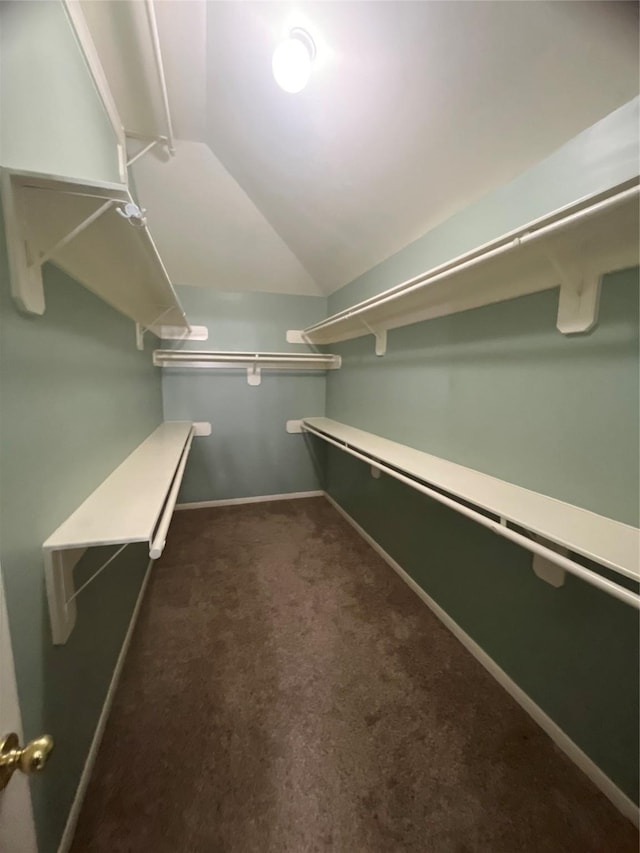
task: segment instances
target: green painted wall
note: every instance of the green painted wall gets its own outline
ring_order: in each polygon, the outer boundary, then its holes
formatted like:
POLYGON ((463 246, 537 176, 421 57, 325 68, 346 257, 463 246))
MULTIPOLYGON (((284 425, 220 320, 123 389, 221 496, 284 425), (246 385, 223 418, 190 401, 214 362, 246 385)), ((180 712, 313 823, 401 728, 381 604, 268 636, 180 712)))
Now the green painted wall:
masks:
MULTIPOLYGON (((327 380, 327 416, 632 524, 638 524, 639 417, 638 322, 638 269, 615 272, 604 280, 599 325, 588 335, 566 338, 556 331, 557 291, 549 291, 390 331, 387 356, 375 358, 371 337, 332 346, 343 358, 343 368, 327 380)), ((344 508, 561 727, 631 798, 638 799, 638 612, 570 577, 559 591, 533 576, 530 554, 389 478, 371 479, 368 467, 333 449, 328 452, 326 489, 344 508)), ((603 120, 512 183, 466 209, 330 298, 330 311, 339 310, 574 199, 602 190, 638 173, 638 105, 637 100, 603 120)))
MULTIPOLYGON (((637 524, 639 459, 638 272, 632 270, 610 276, 603 286, 600 323, 591 335, 566 339, 554 329, 557 298, 546 292, 396 330, 389 335, 387 356, 376 359, 370 339, 360 339, 335 347, 343 355, 343 369, 328 379, 327 416, 632 524, 637 524)), ((331 449, 327 474, 328 491, 630 797, 638 798, 638 612, 568 576, 565 588, 555 590, 532 575, 530 554, 389 478, 371 479, 367 466, 331 449)))
POLYGON ((61 0, 9 0, 0 4, 0 164, 12 168, 67 176, 119 182, 117 140, 97 92, 61 0))
MULTIPOLYGON (((1 488, 0 555, 5 583, 24 730, 28 738, 47 731, 55 737, 56 749, 45 774, 31 783, 41 853, 55 853, 67 817, 148 560, 148 548, 132 545, 79 597, 77 625, 66 646, 51 645, 41 546, 45 539, 162 420, 161 381, 151 365, 150 351, 140 353, 135 350, 133 325, 53 266, 45 266, 46 312, 42 318, 18 314, 10 298, 4 233, 0 222, 0 480, 1 488)), ((86 555, 75 574, 80 584, 112 549, 96 549, 86 555)))
POLYGON ((640 117, 640 99, 636 98, 583 132, 548 157, 512 181, 470 205, 329 297, 329 314, 335 313, 475 248, 552 211, 571 203, 577 199, 595 194, 637 176, 640 151, 638 132, 640 117))
MULTIPOLYGON (((319 488, 318 472, 306 450, 303 436, 286 434, 285 421, 324 413, 326 380, 324 373, 276 372, 264 371, 261 386, 248 386, 245 371, 163 369, 164 419, 187 419, 212 422, 212 435, 194 440, 179 499, 182 503, 313 490, 319 488)), ((319 297, 253 293, 222 293, 196 287, 179 287, 178 294, 191 323, 209 327, 209 341, 181 345, 194 349, 301 351, 301 346, 286 344, 287 329, 300 329, 326 317, 326 300, 319 297)))
POLYGON ((343 356, 343 368, 328 379, 327 416, 631 524, 638 523, 639 420, 638 375, 638 270, 630 270, 608 276, 603 285, 599 325, 591 335, 565 337, 556 330, 557 290, 544 292, 390 331, 386 356, 375 357, 372 338, 361 338, 332 347, 343 356))
MULTIPOLYGON (((638 612, 568 575, 564 588, 555 589, 534 577, 530 554, 460 515, 384 475, 377 481, 370 476, 369 467, 336 449, 329 448, 328 492, 422 587, 565 732, 575 741, 630 798, 638 800, 638 612)), ((482 738, 482 731, 469 736, 482 738)))

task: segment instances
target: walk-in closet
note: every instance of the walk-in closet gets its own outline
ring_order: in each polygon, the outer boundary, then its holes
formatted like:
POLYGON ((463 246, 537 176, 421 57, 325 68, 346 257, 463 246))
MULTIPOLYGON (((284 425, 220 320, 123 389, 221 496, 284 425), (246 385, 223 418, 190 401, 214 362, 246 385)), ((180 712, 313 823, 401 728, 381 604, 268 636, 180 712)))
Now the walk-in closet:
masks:
POLYGON ((250 0, 4 0, 0 10, 0 853, 636 853, 639 841, 640 379, 640 90, 639 5, 621 0, 254 2, 250 0))

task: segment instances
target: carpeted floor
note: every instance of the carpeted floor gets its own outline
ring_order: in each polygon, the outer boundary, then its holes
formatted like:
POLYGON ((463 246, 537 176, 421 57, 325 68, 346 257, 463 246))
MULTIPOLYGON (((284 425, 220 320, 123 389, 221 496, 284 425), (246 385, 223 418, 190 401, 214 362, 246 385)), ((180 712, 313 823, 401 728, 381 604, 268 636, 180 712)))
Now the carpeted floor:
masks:
POLYGON ((404 584, 322 498, 176 513, 163 557, 154 570, 78 826, 72 853, 396 853, 561 853, 636 853, 639 841, 634 829, 566 758, 404 584))

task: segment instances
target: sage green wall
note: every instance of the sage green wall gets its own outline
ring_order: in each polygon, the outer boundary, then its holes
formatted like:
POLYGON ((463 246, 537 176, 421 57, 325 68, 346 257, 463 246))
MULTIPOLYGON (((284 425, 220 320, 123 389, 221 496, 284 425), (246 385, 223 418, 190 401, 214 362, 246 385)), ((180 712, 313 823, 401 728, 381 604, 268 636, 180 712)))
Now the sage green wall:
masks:
MULTIPOLYGON (((131 545, 79 596, 77 624, 66 646, 51 645, 41 546, 45 539, 162 420, 161 379, 151 366, 150 350, 143 354, 135 350, 134 325, 51 265, 45 267, 46 314, 39 318, 19 314, 11 301, 3 229, 0 221, 0 556, 5 582, 23 723, 27 738, 47 731, 55 737, 56 749, 45 774, 31 783, 41 853, 56 851, 148 561, 148 547, 131 545)), ((75 572, 79 584, 113 550, 109 548, 88 552, 75 572)))
POLYGON ((329 314, 334 313, 420 274, 433 267, 458 256, 548 213, 584 197, 598 193, 638 175, 640 152, 638 129, 640 118, 640 99, 636 98, 583 132, 548 157, 512 181, 470 205, 329 297, 329 314))
POLYGON ((638 373, 638 270, 628 270, 608 276, 603 284, 599 327, 590 335, 566 337, 556 331, 557 291, 548 291, 390 331, 386 356, 375 357, 372 338, 361 338, 333 347, 343 358, 343 368, 328 379, 327 416, 630 524, 638 523, 639 420, 638 373))
MULTIPOLYGON (((632 524, 638 524, 639 419, 638 269, 607 275, 603 286, 599 325, 588 335, 566 338, 556 331, 557 291, 549 291, 390 331, 386 356, 376 359, 371 337, 332 346, 343 358, 343 369, 329 376, 327 384, 327 416, 632 524)), ((558 591, 533 576, 530 554, 389 478, 371 479, 368 467, 333 449, 328 454, 327 491, 629 796, 638 800, 638 613, 571 577, 558 591)), ((599 191, 638 174, 638 105, 637 100, 603 120, 512 183, 473 205, 330 298, 330 311, 341 309, 574 199, 599 191)))
MULTIPOLYGON (((436 502, 386 476, 373 480, 368 466, 332 447, 328 451, 327 488, 332 497, 387 551, 485 652, 516 682, 629 797, 638 802, 638 613, 568 574, 564 588, 556 589, 536 578, 531 568, 531 554, 436 502)), ((470 732, 470 739, 482 738, 482 731, 470 732)))
POLYGON ((91 77, 61 0, 9 0, 0 4, 0 164, 10 168, 67 176, 119 182, 117 140, 91 77))
MULTIPOLYGON (((303 435, 289 435, 285 428, 286 420, 324 414, 326 379, 323 372, 263 371, 261 386, 248 386, 246 371, 163 369, 164 419, 187 419, 212 422, 212 435, 194 440, 179 499, 183 503, 313 490, 319 488, 318 471, 306 450, 303 435)), ((286 330, 303 328, 326 317, 326 300, 320 297, 257 293, 224 293, 197 287, 178 287, 178 294, 191 323, 208 327, 210 340, 179 345, 191 349, 254 350, 278 352, 308 350, 302 346, 286 344, 286 330)))
MULTIPOLYGON (((551 291, 391 331, 385 358, 376 360, 371 341, 363 338, 335 347, 343 357, 343 368, 328 380, 327 416, 453 460, 631 524, 638 522, 638 384, 638 272, 632 270, 610 276, 603 287, 599 327, 589 336, 566 339, 554 329, 557 300, 551 291)), ((568 576, 565 587, 557 591, 535 577, 531 569, 531 555, 466 519, 389 478, 371 479, 368 467, 333 449, 329 454, 327 490, 426 591, 631 798, 638 799, 638 612, 568 576)))

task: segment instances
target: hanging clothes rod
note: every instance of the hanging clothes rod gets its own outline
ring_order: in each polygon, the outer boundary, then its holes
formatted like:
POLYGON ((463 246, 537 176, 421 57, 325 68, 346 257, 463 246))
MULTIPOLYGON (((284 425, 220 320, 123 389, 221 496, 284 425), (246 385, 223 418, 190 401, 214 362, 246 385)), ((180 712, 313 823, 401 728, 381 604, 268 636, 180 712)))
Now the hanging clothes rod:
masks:
POLYGON ((247 380, 249 385, 256 386, 261 384, 261 369, 274 370, 280 369, 295 370, 332 370, 341 368, 341 356, 318 353, 287 353, 236 351, 163 350, 155 350, 153 354, 153 365, 159 367, 173 367, 209 369, 228 369, 243 368, 247 370, 247 380))
POLYGON ((317 353, 289 353, 242 351, 211 351, 189 350, 155 350, 153 354, 153 362, 155 366, 169 366, 173 364, 182 364, 212 366, 222 365, 226 367, 234 365, 245 366, 251 364, 258 364, 263 367, 284 365, 292 367, 332 369, 338 369, 341 365, 341 357, 336 355, 317 353))
POLYGON ((149 554, 150 558, 154 560, 159 558, 162 554, 166 543, 166 539, 186 465, 195 431, 192 427, 182 453, 158 526, 151 542, 149 554))
POLYGON ((341 356, 318 353, 280 353, 274 352, 175 350, 155 350, 153 354, 153 365, 159 367, 175 367, 203 369, 226 369, 243 368, 247 370, 247 381, 250 386, 257 386, 261 384, 261 369, 271 370, 284 369, 291 370, 332 370, 341 368, 341 356))
POLYGON ((637 200, 640 190, 640 186, 635 184, 603 199, 576 207, 562 209, 473 249, 391 288, 339 312, 305 329, 303 335, 312 343, 317 333, 319 342, 325 343, 360 336, 356 334, 346 334, 340 337, 321 339, 319 333, 330 330, 342 323, 358 318, 363 321, 374 311, 381 326, 399 310, 394 303, 427 289, 438 282, 454 277, 467 270, 483 264, 492 259, 533 243, 561 235, 579 223, 637 200))
POLYGON ((149 26, 155 65, 159 83, 167 133, 167 146, 171 155, 175 154, 174 136, 165 74, 156 16, 153 0, 145 0, 145 6, 149 26))
POLYGON ((487 517, 479 511, 432 488, 425 484, 403 474, 380 461, 374 456, 368 455, 352 448, 347 442, 334 439, 303 421, 302 429, 311 434, 385 473, 419 492, 428 496, 531 552, 557 565, 564 570, 640 611, 640 596, 574 561, 512 529, 505 524, 487 517))

